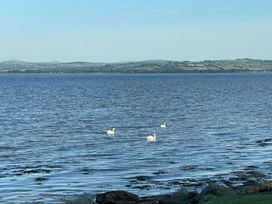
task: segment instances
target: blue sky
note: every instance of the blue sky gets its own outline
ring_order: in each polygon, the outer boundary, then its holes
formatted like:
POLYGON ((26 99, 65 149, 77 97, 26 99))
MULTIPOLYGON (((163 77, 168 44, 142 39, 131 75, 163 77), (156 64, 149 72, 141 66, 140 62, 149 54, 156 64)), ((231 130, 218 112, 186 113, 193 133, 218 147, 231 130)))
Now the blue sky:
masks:
POLYGON ((186 60, 223 59, 228 59, 248 57, 253 58, 272 59, 272 39, 272 0, 266 0, 43 0, 0 0, 0 61, 14 59, 29 61, 87 61, 100 62, 129 61, 153 59, 186 60))

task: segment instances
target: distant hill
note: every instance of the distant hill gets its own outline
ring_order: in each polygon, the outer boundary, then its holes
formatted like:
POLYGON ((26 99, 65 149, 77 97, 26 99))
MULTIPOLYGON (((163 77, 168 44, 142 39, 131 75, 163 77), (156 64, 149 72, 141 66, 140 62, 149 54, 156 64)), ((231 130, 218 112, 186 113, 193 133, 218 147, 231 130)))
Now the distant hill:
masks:
POLYGON ((157 60, 131 62, 109 63, 76 62, 30 62, 26 62, 15 60, 0 62, 0 73, 175 73, 198 72, 241 72, 250 71, 254 72, 265 71, 272 71, 272 60, 267 60, 253 59, 243 58, 245 59, 225 60, 207 60, 195 62, 196 61, 179 61, 157 60))

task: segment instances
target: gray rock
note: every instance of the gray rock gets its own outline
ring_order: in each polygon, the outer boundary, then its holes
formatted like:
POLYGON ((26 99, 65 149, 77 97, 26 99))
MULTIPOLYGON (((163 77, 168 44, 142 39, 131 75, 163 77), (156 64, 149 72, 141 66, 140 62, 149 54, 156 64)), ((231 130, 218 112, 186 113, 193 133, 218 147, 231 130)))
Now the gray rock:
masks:
POLYGON ((138 195, 133 194, 125 191, 110 191, 112 192, 101 193, 103 194, 98 194, 96 197, 96 202, 99 204, 135 204, 140 201, 138 195))
POLYGON ((196 199, 198 195, 197 192, 188 192, 187 190, 183 189, 182 189, 178 191, 171 196, 170 201, 174 204, 189 204, 196 203, 196 199))
POLYGON ((159 201, 155 200, 144 200, 137 202, 137 204, 159 204, 159 201))
POLYGON ((145 198, 148 199, 158 201, 159 204, 191 204, 196 203, 197 198, 198 194, 195 192, 188 192, 187 190, 183 189, 182 189, 171 195, 162 195, 147 197, 145 198))
POLYGON ((248 185, 240 187, 239 187, 236 189, 239 194, 252 194, 256 193, 272 191, 272 183, 262 183, 264 184, 252 185, 248 185))
POLYGON ((162 195, 150 196, 142 198, 142 200, 145 200, 156 201, 160 204, 171 204, 170 199, 171 199, 171 195, 165 194, 167 195, 162 195))
POLYGON ((65 202, 65 204, 95 204, 97 203, 90 198, 76 198, 72 200, 70 200, 65 202))
POLYGON ((231 188, 226 186, 214 184, 209 184, 206 188, 205 187, 199 195, 197 199, 199 202, 200 203, 208 200, 212 197, 217 196, 232 196, 238 194, 231 188))

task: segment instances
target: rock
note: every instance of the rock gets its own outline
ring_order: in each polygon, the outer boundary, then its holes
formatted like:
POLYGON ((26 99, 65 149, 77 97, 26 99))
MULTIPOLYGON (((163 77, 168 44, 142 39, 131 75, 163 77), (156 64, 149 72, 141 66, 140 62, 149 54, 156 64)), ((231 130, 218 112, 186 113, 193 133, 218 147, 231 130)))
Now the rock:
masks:
POLYGON ((135 179, 139 181, 146 181, 150 180, 151 177, 149 176, 136 176, 135 179))
POLYGON ((249 171, 239 171, 232 173, 240 179, 238 180, 245 181, 246 181, 253 178, 257 180, 265 179, 267 176, 264 174, 256 171, 252 171, 253 170, 249 171))
POLYGON ((179 169, 183 171, 196 171, 198 166, 196 165, 184 165, 179 168, 179 169))
POLYGON ((141 198, 143 200, 156 201, 160 204, 171 204, 170 199, 171 199, 171 195, 166 194, 164 195, 160 195, 152 196, 141 198))
POLYGON ((223 196, 236 195, 236 192, 231 188, 227 186, 214 184, 210 184, 205 188, 204 188, 200 194, 200 196, 209 194, 219 196, 223 196))
POLYGON ((83 195, 76 196, 65 201, 65 204, 96 204, 96 203, 93 199, 93 197, 87 194, 83 194, 83 195))
POLYGON ((138 204, 159 204, 159 201, 155 200, 140 200, 140 201, 136 203, 138 204))
POLYGON ((145 200, 148 199, 154 202, 155 201, 156 201, 160 204, 192 204, 196 203, 196 199, 198 194, 195 192, 188 192, 187 190, 183 189, 182 189, 171 195, 161 195, 148 197, 144 198, 145 200))
POLYGON ((272 183, 264 183, 262 184, 256 185, 252 185, 239 187, 237 188, 237 192, 240 194, 253 194, 263 192, 272 191, 272 183))
POLYGON ((34 182, 39 185, 40 185, 49 179, 47 178, 42 177, 38 177, 34 179, 34 182))
POLYGON ((173 204, 189 204, 196 203, 196 199, 198 194, 197 192, 188 192, 187 190, 183 189, 182 189, 178 191, 171 196, 171 199, 170 199, 173 204))
POLYGON ((256 142, 259 146, 264 147, 269 146, 267 145, 272 145, 272 139, 270 138, 266 138, 268 139, 257 140, 256 142))
POLYGON ((65 204, 96 204, 94 200, 94 196, 91 194, 83 193, 85 194, 78 195, 71 197, 70 197, 67 199, 65 199, 65 204))
POLYGON ((232 188, 222 185, 213 184, 209 184, 206 188, 203 189, 196 200, 198 200, 200 203, 206 201, 210 198, 214 196, 232 196, 237 194, 232 188))
POLYGON ((68 201, 66 201, 65 204, 96 204, 92 199, 88 198, 78 198, 68 201))
POLYGON ((140 201, 138 195, 133 194, 125 191, 110 191, 112 192, 101 193, 103 194, 98 194, 96 197, 96 202, 99 204, 135 204, 140 201))
POLYGON ((165 170, 160 170, 152 173, 155 175, 167 174, 166 173, 168 172, 165 170))

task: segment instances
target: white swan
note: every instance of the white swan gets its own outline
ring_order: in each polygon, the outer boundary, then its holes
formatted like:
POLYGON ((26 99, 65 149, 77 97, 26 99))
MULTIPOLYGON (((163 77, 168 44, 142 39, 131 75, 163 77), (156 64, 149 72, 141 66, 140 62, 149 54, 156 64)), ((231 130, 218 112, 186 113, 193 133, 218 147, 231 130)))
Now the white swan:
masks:
POLYGON ((155 133, 152 135, 147 136, 147 141, 150 142, 155 142, 156 140, 156 134, 155 133))
POLYGON ((109 130, 106 132, 108 136, 113 136, 115 133, 115 128, 112 128, 112 130, 109 130))
POLYGON ((164 123, 160 125, 160 128, 166 128, 166 123, 164 121, 164 123))

